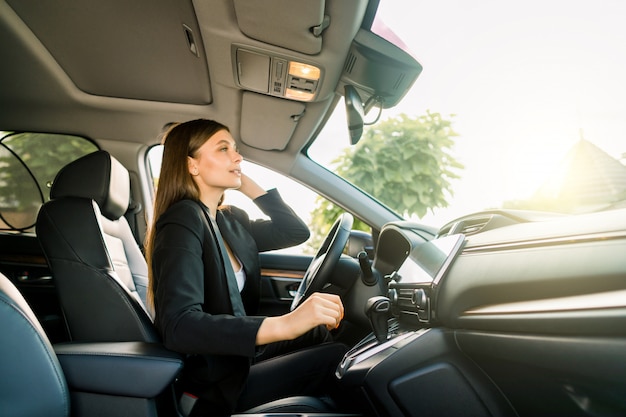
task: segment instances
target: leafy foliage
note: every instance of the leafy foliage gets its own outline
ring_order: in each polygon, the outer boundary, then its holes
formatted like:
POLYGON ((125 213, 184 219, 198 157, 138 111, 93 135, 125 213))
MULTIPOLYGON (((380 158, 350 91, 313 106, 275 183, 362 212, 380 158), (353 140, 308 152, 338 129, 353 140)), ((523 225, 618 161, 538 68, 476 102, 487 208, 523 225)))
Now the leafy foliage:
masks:
POLYGON ((0 140, 0 229, 25 229, 31 227, 41 204, 49 199, 50 186, 58 171, 68 163, 97 149, 95 144, 83 138, 74 136, 36 133, 5 133, 0 140))
MULTIPOLYGON (((364 135, 357 145, 346 149, 333 163, 336 173, 378 199, 404 217, 423 216, 430 210, 439 207, 448 207, 448 197, 452 196, 451 181, 460 177, 456 172, 463 169, 463 165, 454 159, 450 153, 457 135, 453 130, 451 121, 443 119, 439 113, 432 113, 428 111, 424 116, 410 117, 404 114, 383 121, 365 130, 364 135)), ((311 229, 326 233, 342 211, 339 207, 319 197, 311 217, 311 229)), ((354 229, 368 231, 370 227, 355 218, 354 229)))

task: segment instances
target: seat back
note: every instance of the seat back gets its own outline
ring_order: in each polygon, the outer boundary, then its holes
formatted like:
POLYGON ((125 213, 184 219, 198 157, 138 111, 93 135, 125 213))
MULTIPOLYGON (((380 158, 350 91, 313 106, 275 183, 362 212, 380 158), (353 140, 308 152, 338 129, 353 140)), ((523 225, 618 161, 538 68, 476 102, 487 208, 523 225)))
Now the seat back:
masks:
POLYGON ((0 274, 0 323, 2 323, 2 335, 0 339, 0 416, 55 417, 70 416, 70 401, 68 387, 63 372, 52 347, 47 337, 33 312, 21 294, 9 279, 0 274))
POLYGON ((36 227, 38 238, 53 275, 71 339, 77 341, 99 342, 136 341, 156 342, 160 340, 145 301, 147 286, 147 265, 124 215, 130 203, 130 180, 128 170, 106 151, 97 151, 70 163, 57 174, 51 189, 51 200, 43 205, 38 215, 36 227))

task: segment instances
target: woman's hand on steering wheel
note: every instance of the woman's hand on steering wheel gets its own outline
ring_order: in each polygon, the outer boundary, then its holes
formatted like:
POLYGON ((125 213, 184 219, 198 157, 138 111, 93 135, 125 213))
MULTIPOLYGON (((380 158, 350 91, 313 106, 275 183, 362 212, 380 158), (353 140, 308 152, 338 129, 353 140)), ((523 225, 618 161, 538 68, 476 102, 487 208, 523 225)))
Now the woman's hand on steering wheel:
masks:
POLYGON ((306 328, 305 332, 319 325, 325 325, 328 330, 338 328, 344 316, 344 306, 339 296, 332 294, 315 292, 299 305, 295 310, 291 312, 293 319, 302 323, 306 328))
POLYGON ((335 329, 339 326, 344 315, 344 308, 340 296, 326 293, 314 293, 305 300, 294 310, 284 315, 265 318, 258 331, 256 341, 257 345, 261 345, 279 341, 295 339, 310 330, 320 325, 324 325, 329 330, 335 329))

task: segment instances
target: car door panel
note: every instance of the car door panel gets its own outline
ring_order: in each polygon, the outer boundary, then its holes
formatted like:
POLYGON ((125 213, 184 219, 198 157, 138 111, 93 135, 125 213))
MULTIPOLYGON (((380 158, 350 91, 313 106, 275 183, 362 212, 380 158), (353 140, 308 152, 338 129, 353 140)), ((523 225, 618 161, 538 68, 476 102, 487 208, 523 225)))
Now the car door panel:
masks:
POLYGON ((260 254, 261 278, 261 290, 260 313, 264 315, 277 315, 284 314, 289 311, 293 297, 292 292, 297 289, 312 259, 312 256, 303 255, 287 254, 279 252, 268 252, 260 254))

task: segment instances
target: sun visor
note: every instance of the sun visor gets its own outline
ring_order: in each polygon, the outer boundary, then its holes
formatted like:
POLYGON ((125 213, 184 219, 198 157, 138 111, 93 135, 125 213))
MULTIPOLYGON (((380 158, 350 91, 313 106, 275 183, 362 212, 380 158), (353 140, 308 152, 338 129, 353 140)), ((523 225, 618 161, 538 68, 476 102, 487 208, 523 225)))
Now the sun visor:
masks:
POLYGON ((240 30, 248 37, 277 46, 310 55, 318 54, 322 47, 322 33, 330 22, 329 17, 324 15, 325 0, 234 0, 235 12, 240 30))
POLYGON ((242 110, 241 139, 244 144, 262 150, 284 150, 289 142, 299 120, 304 115, 305 105, 300 102, 291 101, 248 92, 243 94, 242 110))
POLYGON ((89 94, 98 96, 204 105, 211 103, 213 99, 209 81, 209 74, 199 27, 191 2, 142 0, 124 1, 99 1, 93 2, 66 0, 47 1, 31 0, 8 0, 9 4, 30 29, 79 89, 89 94))

